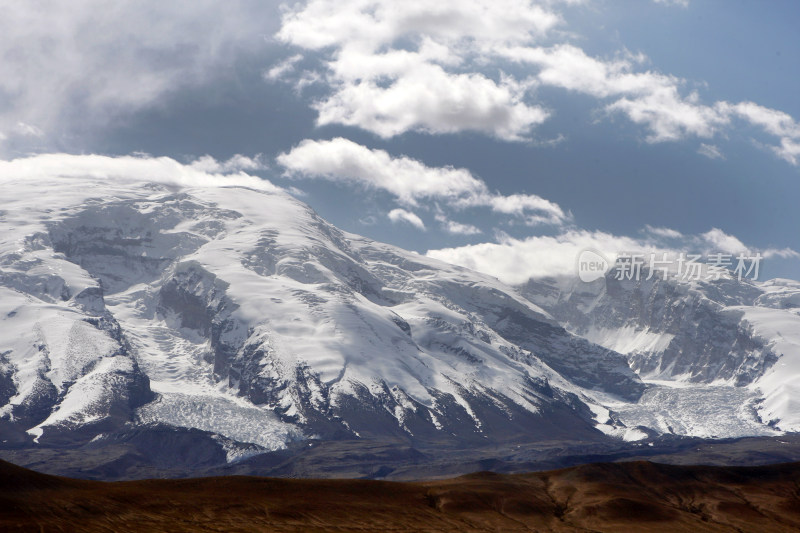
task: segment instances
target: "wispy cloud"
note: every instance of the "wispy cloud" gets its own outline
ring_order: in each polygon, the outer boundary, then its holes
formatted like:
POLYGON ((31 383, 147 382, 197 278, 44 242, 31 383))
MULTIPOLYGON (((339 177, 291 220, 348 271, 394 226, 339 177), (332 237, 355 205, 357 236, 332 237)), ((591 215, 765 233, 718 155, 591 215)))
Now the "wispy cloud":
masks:
POLYGON ((716 145, 702 143, 698 149, 698 153, 710 159, 725 159, 724 155, 716 145))
POLYGON ((475 235, 483 233, 479 228, 473 225, 462 223, 448 219, 444 214, 437 214, 435 218, 447 232, 456 235, 475 235))
POLYGON ((690 1, 688 0, 653 0, 655 3, 667 5, 672 5, 679 6, 685 8, 689 7, 690 1))
POLYGON ((452 209, 463 209, 473 207, 487 207, 494 212, 512 216, 530 225, 543 223, 561 225, 571 218, 559 205, 535 195, 523 194, 503 195, 490 191, 485 183, 471 174, 467 169, 448 167, 430 167, 417 160, 404 156, 394 157, 384 150, 371 149, 343 138, 322 141, 306 140, 288 152, 279 155, 275 160, 286 169, 286 175, 291 178, 313 178, 348 183, 362 187, 386 191, 395 197, 398 202, 406 206, 417 206, 422 199, 440 201, 452 209))
POLYGON ((241 186, 276 192, 283 190, 266 180, 243 172, 243 166, 249 166, 255 159, 238 155, 225 162, 219 162, 207 156, 192 163, 184 164, 167 157, 152 157, 147 155, 114 157, 98 155, 43 154, 10 160, 0 160, 0 180, 20 182, 20 186, 32 181, 75 178, 95 180, 101 183, 105 181, 140 182, 160 183, 182 187, 212 187, 241 186))
POLYGON ((726 106, 726 111, 740 117, 753 125, 760 127, 766 132, 780 139, 780 144, 771 148, 777 155, 793 165, 797 165, 800 154, 800 124, 787 113, 762 106, 752 102, 743 102, 732 106, 726 106))
POLYGON ((676 230, 670 228, 662 227, 654 227, 649 225, 645 225, 644 232, 650 235, 667 239, 675 239, 682 238, 683 234, 676 230))
POLYGON ((425 231, 425 227, 424 223, 419 216, 412 212, 399 208, 397 208, 390 211, 387 216, 393 222, 405 222, 420 230, 425 231))

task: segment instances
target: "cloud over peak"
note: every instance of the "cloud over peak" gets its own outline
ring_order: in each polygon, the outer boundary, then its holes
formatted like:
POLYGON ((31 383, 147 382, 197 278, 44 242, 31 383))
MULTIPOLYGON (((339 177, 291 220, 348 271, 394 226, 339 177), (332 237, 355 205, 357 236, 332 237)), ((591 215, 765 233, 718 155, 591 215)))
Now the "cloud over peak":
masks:
POLYGON ((157 183, 182 187, 214 187, 241 186, 276 192, 282 190, 267 180, 243 172, 256 163, 254 159, 239 155, 221 163, 207 156, 186 165, 168 157, 153 157, 145 155, 116 156, 92 155, 77 155, 54 153, 0 161, 0 181, 18 181, 22 187, 27 182, 46 179, 88 179, 99 182, 108 181, 157 183))

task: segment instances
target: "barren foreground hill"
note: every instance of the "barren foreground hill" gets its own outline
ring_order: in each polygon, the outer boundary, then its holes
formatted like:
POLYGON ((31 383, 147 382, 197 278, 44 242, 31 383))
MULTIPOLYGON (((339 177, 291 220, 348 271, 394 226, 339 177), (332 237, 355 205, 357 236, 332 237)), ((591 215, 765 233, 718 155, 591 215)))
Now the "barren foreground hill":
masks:
POLYGON ((404 483, 360 480, 305 480, 231 476, 227 477, 119 482, 84 481, 45 475, 2 462, 0 466, 0 531, 528 531, 760 531, 800 531, 800 463, 757 467, 673 466, 644 462, 594 464, 547 472, 512 475, 479 473, 448 480, 404 483))

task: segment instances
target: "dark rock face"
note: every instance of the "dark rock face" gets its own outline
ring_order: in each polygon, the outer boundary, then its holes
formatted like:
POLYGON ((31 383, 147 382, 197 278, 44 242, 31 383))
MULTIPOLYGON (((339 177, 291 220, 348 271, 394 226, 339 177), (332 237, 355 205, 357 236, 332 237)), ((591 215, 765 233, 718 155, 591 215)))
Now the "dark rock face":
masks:
POLYGON ((227 376, 231 369, 232 362, 245 340, 244 326, 238 323, 231 315, 239 307, 226 296, 227 284, 195 263, 187 262, 179 265, 158 291, 157 315, 177 321, 176 327, 192 329, 202 336, 209 339, 212 352, 212 361, 215 375, 222 377, 227 376))

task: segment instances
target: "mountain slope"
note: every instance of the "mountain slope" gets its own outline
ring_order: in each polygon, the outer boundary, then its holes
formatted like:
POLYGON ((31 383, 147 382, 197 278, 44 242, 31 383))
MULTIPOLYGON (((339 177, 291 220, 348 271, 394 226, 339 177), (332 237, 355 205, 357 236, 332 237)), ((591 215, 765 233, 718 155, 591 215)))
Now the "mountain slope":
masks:
POLYGON ((199 429, 221 440, 231 459, 305 438, 403 438, 421 442, 452 439, 479 442, 519 439, 602 439, 594 418, 602 409, 593 398, 594 391, 622 401, 636 400, 645 388, 622 356, 569 333, 542 310, 493 278, 339 231, 294 198, 264 182, 243 187, 195 186, 88 175, 65 177, 55 173, 32 180, 0 179, 4 203, 0 227, 0 274, 2 298, 2 430, 22 442, 29 434, 42 442, 102 440, 124 427, 158 424, 199 429))
POLYGON ((650 427, 658 431, 703 436, 742 436, 782 431, 800 431, 800 411, 797 407, 800 377, 800 283, 787 280, 760 282, 726 279, 688 282, 654 276, 651 280, 618 280, 612 274, 588 284, 575 280, 534 280, 519 289, 527 298, 545 308, 568 330, 591 341, 627 355, 630 366, 651 386, 635 407, 620 406, 622 421, 650 427))

